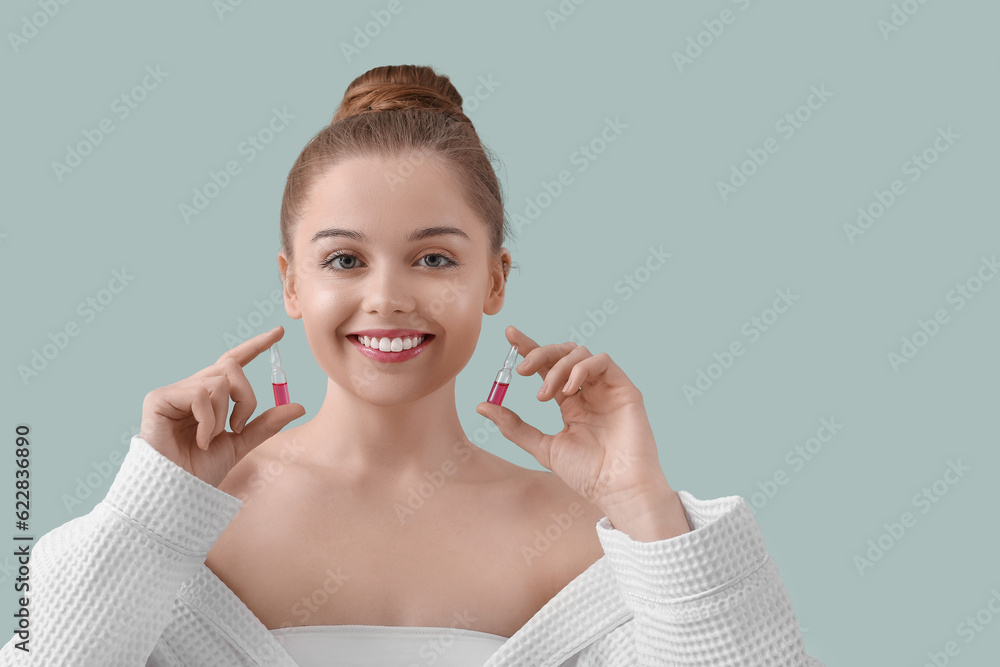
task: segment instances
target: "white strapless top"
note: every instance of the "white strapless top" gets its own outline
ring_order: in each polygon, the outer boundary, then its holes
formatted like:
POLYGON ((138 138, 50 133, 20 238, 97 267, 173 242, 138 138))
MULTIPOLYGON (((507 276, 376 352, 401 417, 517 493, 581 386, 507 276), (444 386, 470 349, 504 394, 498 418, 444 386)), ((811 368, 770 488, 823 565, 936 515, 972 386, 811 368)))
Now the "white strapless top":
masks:
POLYGON ((434 665, 438 667, 470 667, 483 665, 508 639, 502 636, 461 628, 354 625, 322 625, 280 628, 269 631, 300 667, 408 667, 412 665, 434 665))

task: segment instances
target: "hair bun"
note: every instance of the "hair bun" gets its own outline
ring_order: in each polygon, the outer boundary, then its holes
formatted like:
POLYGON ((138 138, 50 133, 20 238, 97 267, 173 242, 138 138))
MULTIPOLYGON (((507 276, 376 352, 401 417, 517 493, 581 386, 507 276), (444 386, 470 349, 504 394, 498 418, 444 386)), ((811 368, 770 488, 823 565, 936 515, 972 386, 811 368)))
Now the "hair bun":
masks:
POLYGON ((408 109, 427 109, 440 111, 472 124, 462 111, 463 99, 448 77, 437 73, 431 66, 399 65, 377 67, 369 70, 350 83, 331 123, 335 123, 351 116, 369 112, 408 109))

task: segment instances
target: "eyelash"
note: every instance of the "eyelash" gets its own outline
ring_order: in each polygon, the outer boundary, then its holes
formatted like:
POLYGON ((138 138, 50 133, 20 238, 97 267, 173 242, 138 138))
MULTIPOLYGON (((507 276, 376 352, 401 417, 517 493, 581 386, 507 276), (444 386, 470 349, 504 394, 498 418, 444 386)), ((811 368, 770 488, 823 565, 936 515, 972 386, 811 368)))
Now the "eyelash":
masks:
MULTIPOLYGON (((356 258, 356 255, 347 251, 337 251, 330 255, 321 263, 321 267, 329 269, 333 271, 349 271, 353 269, 336 268, 332 267, 333 262, 340 257, 348 256, 356 258)), ((438 256, 444 258, 447 263, 440 266, 428 267, 426 268, 439 269, 451 268, 459 266, 459 262, 446 253, 440 252, 434 252, 423 255, 421 259, 431 256, 438 256)))

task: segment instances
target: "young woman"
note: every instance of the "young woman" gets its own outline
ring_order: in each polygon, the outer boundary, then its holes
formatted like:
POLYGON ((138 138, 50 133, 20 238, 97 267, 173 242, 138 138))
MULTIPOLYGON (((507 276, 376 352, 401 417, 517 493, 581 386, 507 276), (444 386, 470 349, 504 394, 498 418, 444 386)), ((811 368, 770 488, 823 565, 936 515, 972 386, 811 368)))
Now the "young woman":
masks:
POLYGON ((197 374, 146 395, 140 429, 107 496, 93 511, 46 534, 33 549, 31 632, 17 634, 0 652, 5 664, 182 665, 821 665, 806 655, 789 598, 747 504, 738 495, 705 501, 671 487, 664 476, 641 393, 609 356, 566 341, 540 345, 519 328, 507 326, 506 337, 523 358, 515 372, 544 378, 538 400, 556 402, 566 426, 554 436, 541 433, 507 408, 484 402, 477 408, 509 440, 532 454, 547 471, 525 470, 476 446, 465 435, 455 406, 455 382, 477 347, 483 316, 501 312, 510 265, 501 190, 489 158, 450 81, 429 67, 393 66, 371 69, 351 83, 332 122, 307 144, 289 173, 282 204, 279 264, 288 316, 301 319, 312 355, 328 379, 326 398, 316 414, 291 429, 283 428, 306 413, 298 403, 274 407, 251 419, 258 403, 242 368, 283 336, 281 327, 249 339, 197 374))

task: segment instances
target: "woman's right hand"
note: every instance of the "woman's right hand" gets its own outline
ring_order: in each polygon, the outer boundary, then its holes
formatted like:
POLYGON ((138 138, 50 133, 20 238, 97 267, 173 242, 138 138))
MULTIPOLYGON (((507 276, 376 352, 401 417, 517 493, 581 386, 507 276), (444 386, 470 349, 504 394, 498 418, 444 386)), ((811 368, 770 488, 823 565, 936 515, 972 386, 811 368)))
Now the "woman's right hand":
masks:
POLYGON ((290 422, 305 414, 305 408, 297 402, 271 408, 243 426, 256 409, 257 402, 250 383, 243 372, 243 367, 262 352, 267 350, 284 335, 282 326, 248 340, 223 354, 215 363, 181 381, 149 392, 144 399, 139 436, 160 453, 188 472, 217 487, 239 461, 259 444, 279 432, 290 422), (235 403, 230 422, 232 433, 225 430, 231 395, 235 403))

